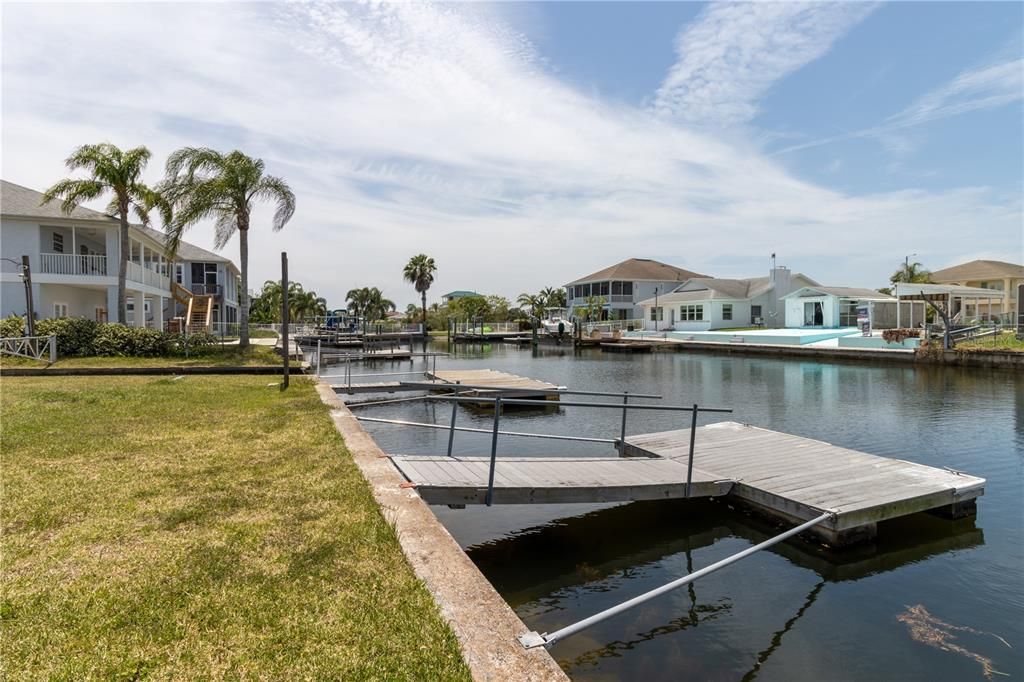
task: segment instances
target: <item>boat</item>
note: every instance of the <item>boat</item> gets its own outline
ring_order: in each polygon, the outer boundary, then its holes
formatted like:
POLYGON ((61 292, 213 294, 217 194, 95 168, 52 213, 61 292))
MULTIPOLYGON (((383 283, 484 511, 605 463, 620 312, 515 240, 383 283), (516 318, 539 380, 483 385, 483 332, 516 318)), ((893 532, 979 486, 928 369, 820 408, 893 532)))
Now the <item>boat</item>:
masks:
POLYGON ((546 317, 540 323, 545 332, 550 335, 555 336, 560 334, 572 336, 574 332, 574 324, 569 317, 567 308, 560 308, 554 307, 545 309, 546 317))

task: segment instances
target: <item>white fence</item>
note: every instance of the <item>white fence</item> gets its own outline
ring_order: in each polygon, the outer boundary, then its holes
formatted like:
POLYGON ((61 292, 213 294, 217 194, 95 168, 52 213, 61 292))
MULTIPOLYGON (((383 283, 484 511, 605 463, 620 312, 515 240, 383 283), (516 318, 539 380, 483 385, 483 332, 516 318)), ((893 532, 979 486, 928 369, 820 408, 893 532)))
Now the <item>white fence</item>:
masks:
POLYGON ((0 355, 9 355, 47 361, 52 364, 57 360, 57 351, 56 336, 45 336, 0 338, 0 355))
POLYGON ((469 334, 493 333, 497 334, 504 333, 518 333, 520 330, 520 322, 455 322, 453 325, 453 333, 458 334, 464 333, 469 334))
POLYGON ((160 289, 170 289, 170 278, 157 271, 142 266, 137 263, 129 261, 127 264, 127 271, 126 275, 127 279, 134 282, 141 283, 160 289))
POLYGON ((644 329, 644 320, 640 319, 628 319, 626 320, 610 320, 606 321, 582 323, 582 329, 585 335, 588 335, 595 330, 604 333, 610 334, 616 331, 640 331, 644 329))
POLYGON ((107 257, 103 255, 84 255, 49 253, 40 253, 39 272, 45 274, 76 275, 94 275, 107 276, 107 257))

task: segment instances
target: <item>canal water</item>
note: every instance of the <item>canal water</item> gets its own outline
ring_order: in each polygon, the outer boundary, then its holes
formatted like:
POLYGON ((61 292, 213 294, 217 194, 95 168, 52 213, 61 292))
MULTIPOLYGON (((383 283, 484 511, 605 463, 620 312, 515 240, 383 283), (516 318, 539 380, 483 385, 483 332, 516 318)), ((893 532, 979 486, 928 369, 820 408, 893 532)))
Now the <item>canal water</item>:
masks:
MULTIPOLYGON (((669 403, 733 408, 726 418, 872 453, 970 472, 989 481, 976 518, 952 521, 925 514, 881 524, 875 544, 837 554, 810 544, 789 541, 556 644, 550 652, 574 680, 980 680, 1024 677, 1024 377, 1020 373, 952 368, 836 363, 692 353, 622 355, 562 348, 522 349, 496 345, 474 348, 439 363, 438 368, 491 368, 585 390, 657 393, 669 403)), ((702 500, 603 505, 433 507, 436 514, 525 623, 539 632, 552 631, 742 550, 779 532, 769 524, 723 502, 702 500)), ((502 429, 615 438, 622 413, 610 410, 563 408, 511 413, 502 419, 502 429)), ((387 453, 443 454, 448 432, 366 423, 367 429, 387 453)), ((505 437, 498 442, 500 455, 612 455, 612 446, 505 437)), ((411 402, 359 409, 360 415, 448 423, 451 406, 440 402, 411 402)), ((688 414, 638 412, 629 415, 628 434, 687 427, 688 414)), ((489 435, 457 433, 456 454, 488 454, 489 435)), ((459 424, 490 428, 490 415, 459 407, 459 424)), ((711 415, 699 423, 722 421, 724 415, 711 415)))

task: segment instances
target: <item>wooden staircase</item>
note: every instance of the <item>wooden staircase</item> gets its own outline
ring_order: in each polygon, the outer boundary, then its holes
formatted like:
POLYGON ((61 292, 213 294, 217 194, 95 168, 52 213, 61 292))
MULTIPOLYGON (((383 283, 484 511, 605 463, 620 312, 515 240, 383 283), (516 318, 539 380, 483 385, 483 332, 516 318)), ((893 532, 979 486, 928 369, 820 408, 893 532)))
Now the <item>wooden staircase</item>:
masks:
POLYGON ((185 319, 188 333, 203 332, 212 332, 213 296, 208 294, 204 295, 193 294, 190 290, 175 282, 172 287, 172 296, 178 302, 186 306, 185 319))

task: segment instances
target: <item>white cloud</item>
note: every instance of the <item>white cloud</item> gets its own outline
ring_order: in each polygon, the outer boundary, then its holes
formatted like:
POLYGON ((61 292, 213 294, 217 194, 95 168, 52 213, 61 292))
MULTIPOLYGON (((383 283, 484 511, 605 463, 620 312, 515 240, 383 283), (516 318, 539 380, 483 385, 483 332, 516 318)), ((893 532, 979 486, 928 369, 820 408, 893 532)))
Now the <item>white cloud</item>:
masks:
MULTIPOLYGON (((750 147, 727 143, 646 111, 615 105, 581 94, 552 76, 529 42, 478 5, 372 5, 94 4, 78 6, 5 5, 3 32, 3 177, 41 189, 66 174, 61 161, 75 144, 106 139, 122 145, 148 144, 157 160, 184 143, 242 149, 267 161, 269 171, 289 179, 298 196, 298 212, 282 233, 269 233, 269 208, 257 214, 250 255, 253 285, 277 274, 279 250, 289 250, 292 275, 336 303, 354 286, 377 285, 399 304, 415 300, 415 292, 401 281, 401 266, 414 253, 429 252, 441 266, 434 290, 472 289, 508 295, 561 283, 629 256, 648 256, 722 276, 758 275, 745 265, 776 250, 785 263, 828 283, 871 286, 885 281, 899 255, 934 244, 936 259, 973 247, 981 224, 990 248, 1009 251, 1019 246, 1020 201, 985 188, 967 188, 935 194, 913 190, 851 197, 798 179, 750 147)), ((187 237, 205 247, 212 243, 212 229, 200 226, 187 237)))
POLYGON ((887 118, 881 125, 791 145, 775 151, 773 156, 825 145, 833 142, 855 138, 873 138, 879 140, 887 151, 894 156, 907 156, 917 144, 904 135, 905 130, 934 121, 974 111, 989 109, 1011 104, 1024 98, 1024 59, 1016 58, 961 72, 952 80, 928 92, 897 113, 887 118))
POLYGON ((669 72, 657 93, 654 105, 655 111, 685 122, 722 127, 745 123, 757 115, 757 102, 775 82, 825 54, 835 41, 874 10, 874 3, 850 2, 719 2, 707 7, 695 22, 685 27, 677 37, 676 49, 679 59, 669 72))

